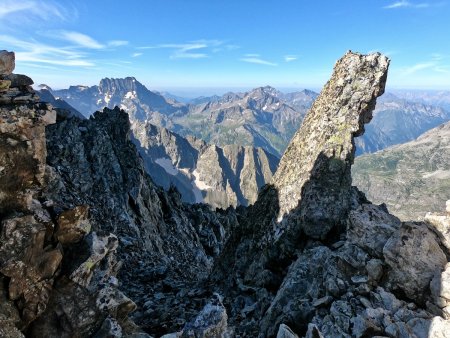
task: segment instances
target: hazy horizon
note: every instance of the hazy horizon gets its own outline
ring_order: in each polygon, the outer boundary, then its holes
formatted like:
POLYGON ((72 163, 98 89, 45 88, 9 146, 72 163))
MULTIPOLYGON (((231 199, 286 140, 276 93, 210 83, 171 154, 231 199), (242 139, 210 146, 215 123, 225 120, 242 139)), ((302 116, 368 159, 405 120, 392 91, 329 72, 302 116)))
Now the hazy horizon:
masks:
MULTIPOLYGON (((289 93, 301 91, 306 89, 319 93, 322 89, 322 87, 311 87, 307 86, 289 87, 279 87, 268 84, 263 84, 255 86, 229 87, 157 87, 146 84, 140 79, 136 77, 136 80, 142 83, 145 87, 151 91, 163 92, 186 99, 194 99, 203 96, 207 97, 216 95, 221 96, 229 92, 240 93, 248 92, 256 88, 268 86, 272 87, 284 93, 289 93)), ((426 92, 433 93, 445 91, 450 93, 450 89, 445 88, 439 89, 416 88, 398 87, 392 87, 387 85, 385 91, 388 92, 393 93, 405 91, 410 92, 426 92)), ((34 88, 38 90, 40 85, 46 85, 55 90, 67 89, 70 87, 54 87, 47 83, 35 83, 34 88)), ((90 84, 78 83, 69 85, 72 86, 91 86, 98 85, 101 79, 99 79, 96 83, 90 84)))

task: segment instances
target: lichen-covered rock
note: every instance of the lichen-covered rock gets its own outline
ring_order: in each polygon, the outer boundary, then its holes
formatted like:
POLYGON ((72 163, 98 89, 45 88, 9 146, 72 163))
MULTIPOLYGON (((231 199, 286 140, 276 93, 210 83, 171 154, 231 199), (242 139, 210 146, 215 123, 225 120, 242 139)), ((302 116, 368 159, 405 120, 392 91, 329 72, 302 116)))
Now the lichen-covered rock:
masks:
POLYGON ((9 52, 5 50, 1 50, 0 53, 0 75, 6 74, 5 75, 11 74, 15 67, 15 55, 13 52, 9 52))
POLYGON ((91 225, 88 219, 88 214, 89 206, 83 205, 62 212, 58 217, 57 224, 57 228, 55 232, 55 236, 62 245, 75 243, 81 240, 85 235, 89 233, 91 229, 91 225))
POLYGON ((442 310, 442 314, 446 319, 450 319, 450 263, 447 263, 443 272, 436 272, 430 284, 431 294, 433 299, 433 303, 442 310))
POLYGON ((0 93, 0 282, 0 335, 7 337, 21 337, 23 332, 32 337, 57 337, 90 336, 109 323, 118 323, 125 336, 139 331, 128 318, 128 314, 136 309, 136 305, 120 291, 116 276, 121 264, 115 257, 118 241, 116 236, 102 233, 101 237, 93 233, 88 235, 91 227, 88 217, 88 206, 81 204, 59 206, 45 192, 51 180, 58 190, 64 186, 53 169, 47 166, 46 126, 55 122, 56 114, 51 105, 36 102, 36 98, 30 85, 32 81, 26 76, 10 74, 1 76, 10 80, 7 90, 0 93), (107 317, 111 320, 102 325, 107 317))
MULTIPOLYGON (((386 57, 379 54, 364 55, 348 52, 336 63, 331 79, 326 84, 303 121, 302 126, 293 137, 282 158, 272 181, 273 187, 277 190, 279 209, 277 222, 294 212, 306 235, 321 239, 337 224, 341 223, 347 215, 350 201, 351 173, 350 169, 354 159, 355 147, 353 138, 364 133, 364 124, 370 121, 377 97, 383 94, 387 76, 389 61, 386 57)), ((289 223, 279 225, 281 231, 289 231, 289 223)))
POLYGON ((25 87, 30 86, 34 84, 33 80, 29 77, 25 75, 19 74, 8 74, 10 75, 6 75, 2 76, 2 80, 10 81, 10 85, 9 86, 10 88, 25 87))
POLYGON ((11 81, 9 80, 0 80, 0 92, 2 92, 6 91, 10 88, 11 84, 11 81))
POLYGON ((118 240, 116 236, 111 234, 109 236, 99 237, 95 232, 91 232, 85 239, 87 245, 89 249, 89 254, 88 258, 75 269, 70 275, 70 279, 79 284, 85 287, 89 286, 94 275, 96 265, 106 256, 111 252, 114 252, 117 248, 118 244, 118 240))
POLYGON ((20 326, 25 327, 45 310, 55 275, 56 272, 60 265, 62 258, 62 254, 60 250, 50 245, 45 245, 46 238, 47 227, 32 216, 25 216, 6 219, 1 223, 0 248, 0 273, 10 278, 8 291, 10 300, 14 301, 18 301, 18 307, 21 311, 21 316, 22 322, 20 326))
POLYGON ((363 248, 376 257, 382 257, 383 253, 383 248, 388 240, 392 235, 400 226, 400 220, 394 216, 389 214, 384 208, 370 204, 363 204, 357 209, 350 212, 348 217, 347 232, 347 239, 363 248))
POLYGON ((406 222, 402 224, 401 228, 389 239, 383 249, 383 253, 386 263, 390 268, 388 275, 389 282, 392 284, 392 288, 401 290, 411 299, 422 300, 426 294, 430 283, 435 273, 443 270, 447 262, 446 256, 439 244, 439 241, 436 235, 428 229, 427 225, 423 223, 406 222))
POLYGON ((446 202, 446 214, 427 213, 425 217, 425 221, 430 225, 432 230, 437 234, 449 253, 450 253, 450 200, 446 202))
POLYGON ((186 324, 181 335, 182 338, 223 338, 230 337, 227 325, 227 315, 226 310, 222 303, 220 295, 215 295, 204 307, 202 310, 194 320, 186 324))
POLYGON ((33 190, 42 184, 45 170, 46 158, 46 151, 45 126, 55 122, 56 118, 56 112, 49 106, 45 104, 26 105, 6 106, 0 105, 0 213, 4 213, 14 209, 21 210, 28 210, 31 206, 33 190))

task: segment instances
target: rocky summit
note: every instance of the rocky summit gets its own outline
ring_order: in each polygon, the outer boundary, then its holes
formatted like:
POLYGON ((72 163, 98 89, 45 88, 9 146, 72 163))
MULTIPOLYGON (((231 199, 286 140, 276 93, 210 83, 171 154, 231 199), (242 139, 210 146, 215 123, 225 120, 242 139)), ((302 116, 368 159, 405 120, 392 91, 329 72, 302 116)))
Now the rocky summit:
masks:
MULTIPOLYGON (((85 120, 59 111, 39 99, 29 86, 27 78, 7 83, 1 93, 0 126, 0 337, 375 337, 448 337, 450 330, 450 210, 427 214, 424 222, 402 222, 388 212, 384 204, 374 205, 351 184, 350 171, 354 156, 354 138, 364 132, 364 124, 369 122, 376 99, 384 90, 390 60, 379 54, 362 55, 348 51, 336 64, 331 78, 308 113, 302 126, 289 145, 271 182, 263 188, 252 206, 213 211, 204 204, 185 204, 176 188, 163 189, 157 186, 146 172, 144 162, 131 138, 129 115, 119 108, 101 110, 85 120)), ((11 53, 0 53, 1 64, 8 64, 11 53)), ((4 66, 1 78, 15 76, 4 66)))

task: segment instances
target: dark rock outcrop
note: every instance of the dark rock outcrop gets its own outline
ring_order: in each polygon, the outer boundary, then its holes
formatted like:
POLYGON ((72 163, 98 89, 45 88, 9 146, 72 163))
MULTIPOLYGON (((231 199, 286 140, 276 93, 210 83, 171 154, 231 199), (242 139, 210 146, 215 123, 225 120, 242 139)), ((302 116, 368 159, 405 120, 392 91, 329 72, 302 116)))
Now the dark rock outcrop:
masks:
MULTIPOLYGON (((2 286, 0 307, 1 337, 21 337, 24 331, 30 336, 60 337, 93 335, 108 316, 121 325, 129 323, 127 314, 135 309, 134 303, 118 290, 116 275, 120 266, 115 257, 118 241, 115 235, 98 235, 90 230, 86 207, 77 204, 72 207, 58 208, 46 194, 51 170, 47 165, 46 126, 55 123, 57 113, 50 104, 39 103, 27 77, 13 74, 0 74, 9 78, 10 87, 1 93, 0 119, 0 278, 2 286)), ((14 63, 1 72, 11 73, 14 63)), ((129 334, 139 331, 135 328, 128 330, 129 334)))

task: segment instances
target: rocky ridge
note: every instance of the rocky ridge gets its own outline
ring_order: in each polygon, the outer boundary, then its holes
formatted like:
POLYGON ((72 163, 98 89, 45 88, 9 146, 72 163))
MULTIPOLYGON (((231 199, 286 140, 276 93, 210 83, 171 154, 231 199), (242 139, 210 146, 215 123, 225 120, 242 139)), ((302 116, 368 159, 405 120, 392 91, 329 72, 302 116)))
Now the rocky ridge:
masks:
POLYGON ((261 147, 273 154, 280 155, 301 122, 307 110, 316 96, 315 92, 305 91, 286 95, 269 86, 257 88, 245 93, 227 93, 220 97, 203 98, 184 104, 149 90, 134 78, 114 79, 105 78, 101 80, 99 85, 90 87, 82 86, 72 86, 68 89, 52 91, 53 95, 63 99, 87 116, 94 111, 105 107, 112 108, 117 105, 128 113, 132 122, 140 121, 166 128, 183 136, 193 135, 205 141, 222 147, 226 145, 235 145, 261 147), (292 107, 287 100, 292 101, 292 107))
POLYGON ((56 214, 52 213, 52 201, 45 198, 43 192, 46 185, 48 168, 46 164, 46 140, 45 127, 56 122, 57 113, 50 104, 41 103, 30 86, 32 82, 28 77, 11 73, 14 69, 14 54, 2 51, 0 57, 2 83, 0 113, 0 222, 0 277, 1 281, 0 320, 0 337, 23 337, 23 333, 32 336, 58 337, 76 334, 82 336, 91 335, 100 329, 111 334, 116 328, 125 327, 131 332, 139 332, 126 315, 137 306, 119 290, 116 276, 119 265, 115 255, 119 239, 113 234, 98 234, 92 231, 87 215, 89 206, 80 205, 60 211, 56 214), (78 260, 68 259, 75 250, 78 260))
POLYGON ((438 212, 444 202, 450 198, 450 121, 428 131, 413 141, 385 149, 375 153, 358 156, 352 169, 353 183, 375 203, 386 203, 390 211, 404 220, 418 220, 423 218, 427 212, 438 212))
MULTIPOLYGON (((337 63, 331 79, 306 118, 302 128, 315 132, 317 138, 311 139, 300 130, 289 147, 271 184, 262 190, 255 205, 213 213, 204 205, 183 205, 176 190, 165 191, 155 186, 145 172, 143 163, 129 137, 130 122, 127 114, 119 109, 106 109, 87 120, 68 117, 46 127, 46 134, 39 133, 40 145, 46 140, 47 161, 25 161, 18 157, 1 157, 9 176, 27 170, 11 170, 7 165, 31 163, 40 169, 40 184, 23 177, 40 197, 33 204, 47 213, 56 230, 46 227, 44 245, 39 245, 48 255, 27 255, 19 244, 12 244, 20 250, 10 250, 9 243, 18 238, 27 241, 29 226, 21 226, 13 236, 3 224, 15 224, 10 217, 17 214, 34 215, 34 211, 20 211, 21 203, 6 204, 0 215, 2 224, 1 245, 8 254, 10 264, 1 264, 3 283, 2 317, 11 336, 18 336, 20 328, 30 337, 45 332, 50 336, 136 336, 140 330, 125 316, 135 307, 117 288, 124 290, 137 306, 132 318, 149 334, 168 337, 225 337, 236 336, 259 337, 358 337, 377 336, 400 337, 445 337, 449 329, 449 214, 427 216, 427 222, 401 222, 384 207, 371 204, 351 183, 348 176, 354 155, 353 137, 362 132, 364 123, 369 121, 376 97, 384 90, 388 60, 380 54, 364 55, 349 52, 337 63), (21 269, 19 260, 27 264, 25 270, 31 272, 37 266, 41 277, 32 280, 45 281, 47 299, 33 288, 17 301, 18 279, 6 277, 21 269), (58 257, 57 251, 63 256, 46 265, 57 269, 41 271, 42 266, 26 257, 58 257), (26 331, 21 323, 34 317, 16 310, 24 308, 27 303, 26 309, 39 310, 26 331), (117 258, 124 262, 121 270, 117 258), (296 154, 309 154, 299 159, 296 154)), ((23 114, 29 119, 36 115, 39 106, 34 105, 23 114)), ((7 118, 2 118, 1 129, 9 128, 19 135, 7 118)), ((5 116, 9 118, 16 106, 2 106, 5 116)), ((1 144, 7 144, 9 134, 1 133, 1 144)), ((32 127, 24 125, 26 133, 32 127)))

